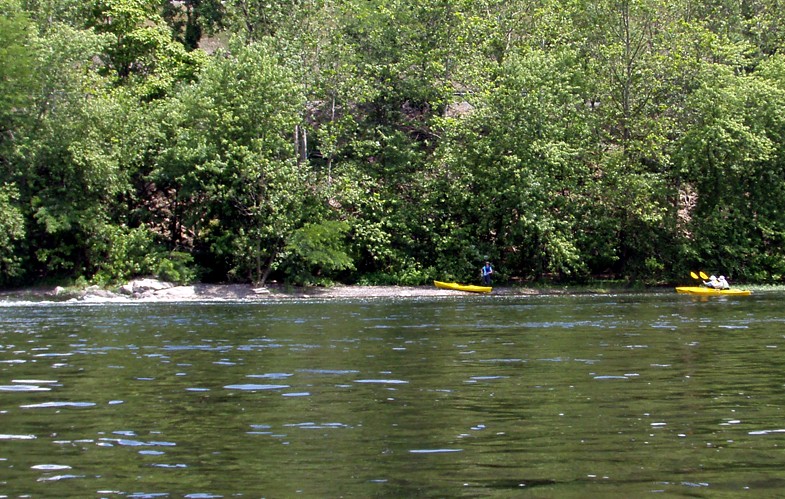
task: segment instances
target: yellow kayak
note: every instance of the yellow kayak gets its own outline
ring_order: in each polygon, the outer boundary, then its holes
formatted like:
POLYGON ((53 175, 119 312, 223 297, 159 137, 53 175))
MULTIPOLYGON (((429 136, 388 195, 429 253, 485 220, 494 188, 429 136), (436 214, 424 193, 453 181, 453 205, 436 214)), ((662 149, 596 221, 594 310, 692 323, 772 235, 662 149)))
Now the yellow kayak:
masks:
POLYGON ((434 285, 438 288, 444 289, 480 293, 490 293, 493 287, 487 286, 465 285, 463 284, 442 282, 440 281, 434 281, 434 285))
POLYGON ((752 294, 751 290, 731 289, 716 289, 698 286, 688 286, 684 287, 676 287, 676 292, 682 294, 687 294, 705 296, 747 296, 752 294))

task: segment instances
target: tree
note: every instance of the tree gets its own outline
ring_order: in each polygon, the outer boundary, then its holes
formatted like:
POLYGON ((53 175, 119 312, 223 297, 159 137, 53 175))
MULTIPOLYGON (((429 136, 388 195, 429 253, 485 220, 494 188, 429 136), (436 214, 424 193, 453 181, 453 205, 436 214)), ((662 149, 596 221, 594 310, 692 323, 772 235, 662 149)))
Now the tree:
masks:
POLYGON ((609 0, 600 2, 584 2, 576 20, 587 41, 578 45, 585 56, 585 67, 588 74, 585 101, 593 116, 596 141, 591 157, 601 182, 597 184, 595 209, 602 210, 596 219, 605 221, 603 228, 611 232, 606 236, 615 240, 617 265, 612 269, 635 278, 641 275, 662 276, 664 269, 672 267, 676 258, 677 221, 678 178, 671 166, 674 141, 688 125, 688 118, 683 115, 685 101, 697 85, 706 58, 712 55, 710 43, 714 38, 700 23, 700 19, 690 22, 685 18, 685 5, 654 0, 609 0))
POLYGON ((189 51, 179 42, 174 39, 162 16, 160 8, 160 0, 92 0, 89 5, 90 13, 86 24, 98 33, 107 35, 109 42, 101 56, 105 66, 106 73, 113 76, 119 85, 133 85, 141 97, 147 100, 164 96, 176 82, 192 79, 204 61, 204 54, 199 51, 189 51))
POLYGON ((23 261, 18 250, 19 243, 25 236, 24 220, 21 210, 17 205, 18 195, 14 186, 8 184, 0 186, 0 285, 6 285, 12 282, 22 274, 23 270, 22 265, 23 261))
POLYGON ((685 180, 692 182, 697 193, 697 202, 691 216, 691 259, 739 278, 780 279, 785 275, 785 256, 781 250, 785 237, 785 225, 780 208, 785 199, 785 151, 782 146, 785 135, 785 88, 782 84, 785 68, 782 57, 778 56, 763 64, 760 71, 748 76, 738 76, 728 68, 720 68, 690 100, 697 119, 681 143, 679 162, 685 174, 685 180))
POLYGON ((23 7, 38 28, 41 33, 45 33, 53 26, 59 24, 64 24, 74 28, 82 28, 84 25, 86 12, 88 7, 83 0, 20 0, 23 7))
POLYGON ((448 266, 475 270, 482 259, 488 257, 520 275, 540 276, 545 273, 580 274, 586 271, 579 249, 577 226, 582 207, 588 204, 584 182, 588 176, 579 160, 580 146, 587 138, 587 122, 574 69, 575 53, 568 50, 549 52, 521 49, 507 54, 494 89, 475 111, 461 120, 446 120, 445 125, 449 134, 442 147, 442 166, 437 169, 435 212, 428 218, 436 219, 439 211, 463 216, 440 224, 444 227, 437 239, 447 259, 451 253, 463 257, 466 261, 453 263, 448 266), (461 245, 476 248, 471 252, 453 253, 461 245))
POLYGON ((289 70, 281 66, 266 44, 233 47, 231 54, 215 56, 200 77, 199 81, 183 89, 176 98, 181 112, 179 119, 171 124, 173 139, 161 154, 160 163, 151 180, 173 185, 177 197, 171 201, 183 204, 184 223, 196 237, 195 244, 227 263, 227 272, 236 279, 248 279, 262 283, 279 263, 279 258, 290 234, 308 218, 307 168, 295 157, 292 136, 303 106, 302 90, 289 70))
POLYGON ((17 0, 0 0, 0 59, 0 145, 12 136, 15 123, 32 102, 32 96, 35 92, 34 65, 35 60, 34 43, 35 39, 33 27, 29 19, 21 9, 17 0))
POLYGON ((26 252, 32 257, 28 270, 45 275, 90 277, 103 256, 94 252, 105 226, 110 223, 116 197, 127 188, 127 178, 120 165, 119 145, 123 136, 120 132, 123 116, 119 109, 118 95, 108 92, 102 78, 93 71, 92 57, 101 50, 101 39, 92 33, 55 23, 37 40, 35 53, 36 83, 35 101, 25 123, 23 138, 16 141, 14 168, 10 175, 19 192, 19 202, 27 222, 26 252))
POLYGON ((288 263, 288 270, 295 283, 303 284, 328 278, 331 273, 354 268, 352 258, 347 252, 346 235, 349 229, 349 224, 343 221, 326 220, 320 223, 306 223, 301 227, 293 231, 287 240, 285 250, 291 253, 292 257, 288 263))

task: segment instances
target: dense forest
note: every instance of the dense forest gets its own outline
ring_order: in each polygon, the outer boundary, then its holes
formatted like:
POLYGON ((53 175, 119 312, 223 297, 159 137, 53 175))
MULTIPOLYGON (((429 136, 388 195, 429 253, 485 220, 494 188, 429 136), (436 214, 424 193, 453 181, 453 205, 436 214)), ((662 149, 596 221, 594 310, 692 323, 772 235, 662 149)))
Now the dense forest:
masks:
POLYGON ((781 282, 785 274, 785 11, 775 0, 0 0, 0 287, 55 280, 107 284, 146 274, 176 281, 405 284, 454 279, 477 282, 483 260, 492 260, 501 279, 580 281, 598 275, 650 283, 683 280, 691 270, 704 269, 747 282, 781 282))

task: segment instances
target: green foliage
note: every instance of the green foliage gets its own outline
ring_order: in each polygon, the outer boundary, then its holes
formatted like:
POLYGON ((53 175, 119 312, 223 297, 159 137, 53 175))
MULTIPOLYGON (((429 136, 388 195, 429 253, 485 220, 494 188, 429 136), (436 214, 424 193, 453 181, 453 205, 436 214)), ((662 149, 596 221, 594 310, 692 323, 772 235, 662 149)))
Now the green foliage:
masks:
POLYGON ((278 35, 284 37, 301 21, 307 12, 317 10, 321 2, 310 0, 293 0, 285 2, 272 2, 265 0, 246 0, 241 2, 220 2, 223 14, 222 21, 230 26, 233 32, 239 35, 249 43, 255 43, 272 36, 278 35))
POLYGON ((421 263, 411 260, 405 260, 400 267, 386 272, 375 272, 363 275, 358 283, 362 285, 386 285, 411 286, 431 284, 437 276, 436 270, 432 267, 423 268, 421 263))
POLYGON ((134 277, 152 274, 157 262, 155 257, 156 249, 153 234, 143 228, 130 229, 125 227, 106 226, 101 238, 102 244, 96 244, 93 249, 100 257, 101 265, 94 277, 95 282, 104 283, 124 282, 134 277))
POLYGON ((175 105, 168 108, 174 113, 168 133, 172 135, 159 157, 152 179, 176 190, 178 208, 182 215, 181 224, 200 236, 196 243, 214 253, 228 256, 229 272, 237 278, 262 282, 273 266, 279 264, 278 257, 292 231, 303 223, 309 212, 310 194, 306 187, 308 166, 298 162, 291 139, 302 107, 302 91, 291 72, 277 61, 268 44, 234 46, 232 54, 214 58, 201 74, 198 82, 182 89, 175 105))
POLYGON ((684 137, 680 159, 685 172, 698 187, 700 193, 695 210, 694 231, 698 252, 706 263, 738 278, 750 278, 767 274, 781 275, 782 246, 785 241, 785 223, 778 207, 785 201, 785 157, 782 142, 785 137, 785 92, 780 78, 782 63, 781 58, 774 58, 757 74, 740 77, 727 72, 720 72, 692 97, 691 104, 697 108, 700 119, 684 137))
POLYGON ((0 284, 8 284, 21 275, 23 271, 19 244, 25 236, 24 218, 21 210, 18 205, 18 194, 14 185, 1 185, 0 190, 0 284))
POLYGON ((34 34, 33 27, 28 17, 21 9, 18 0, 0 0, 0 144, 2 144, 14 121, 18 118, 31 102, 32 98, 31 91, 34 87, 34 67, 35 53, 32 47, 34 40, 34 34))
POLYGON ((191 281, 200 265, 211 279, 263 282, 270 277, 301 282, 331 281, 422 284, 435 278, 474 281, 485 257, 510 276, 584 281, 594 273, 660 283, 700 263, 738 279, 780 280, 785 274, 785 66, 782 16, 773 1, 734 2, 453 0, 243 2, 132 0, 0 0, 0 255, 5 279, 38 276, 116 281, 143 274, 157 274, 179 282, 191 281), (199 49, 203 31, 229 42, 229 50, 209 54, 199 49))
POLYGON ((128 179, 120 164, 120 117, 117 113, 119 103, 108 95, 85 101, 77 89, 69 89, 59 94, 20 145, 25 153, 17 166, 17 184, 30 212, 29 239, 44 272, 64 273, 89 276, 97 262, 91 260, 90 253, 94 240, 110 223, 115 201, 127 188, 128 179))
POLYGON ((50 30, 60 25, 64 25, 74 29, 83 28, 89 9, 89 4, 82 0, 20 0, 21 4, 32 20, 38 27, 39 33, 46 33, 50 30))
POLYGON ((126 282, 135 277, 154 275, 163 280, 180 284, 186 284, 194 281, 197 275, 192 256, 182 252, 166 252, 155 241, 155 235, 147 229, 142 227, 130 229, 125 227, 107 226, 101 238, 102 244, 94 245, 93 250, 100 254, 101 268, 95 273, 93 280, 98 283, 105 284, 126 282))
POLYGON ((349 270, 354 268, 353 261, 347 251, 346 235, 349 230, 348 223, 341 221, 331 221, 327 220, 317 224, 308 223, 292 232, 287 241, 285 251, 292 255, 287 265, 290 277, 296 284, 304 284, 314 279, 315 276, 331 276, 337 271, 349 270))
POLYGON ((160 279, 182 285, 189 284, 197 280, 200 271, 195 267, 193 256, 188 253, 176 251, 165 253, 159 253, 157 263, 154 274, 160 279))
POLYGON ((469 116, 460 122, 443 122, 449 134, 442 151, 444 162, 433 190, 439 191, 437 212, 463 212, 463 219, 475 224, 473 228, 460 228, 460 222, 445 225, 439 243, 452 255, 460 246, 478 248, 467 254, 463 268, 476 267, 482 253, 490 256, 519 275, 539 275, 556 272, 567 275, 584 272, 583 256, 574 242, 575 221, 587 192, 577 181, 587 177, 577 160, 579 147, 586 138, 575 72, 571 73, 569 69, 575 54, 568 51, 550 54, 537 51, 507 54, 497 85, 469 116))
POLYGON ((207 59, 201 51, 190 51, 180 42, 174 39, 162 16, 160 0, 91 0, 89 7, 90 16, 86 24, 100 34, 105 34, 109 42, 102 56, 106 74, 111 75, 120 85, 131 85, 142 99, 160 98, 167 94, 177 82, 192 80, 207 59))

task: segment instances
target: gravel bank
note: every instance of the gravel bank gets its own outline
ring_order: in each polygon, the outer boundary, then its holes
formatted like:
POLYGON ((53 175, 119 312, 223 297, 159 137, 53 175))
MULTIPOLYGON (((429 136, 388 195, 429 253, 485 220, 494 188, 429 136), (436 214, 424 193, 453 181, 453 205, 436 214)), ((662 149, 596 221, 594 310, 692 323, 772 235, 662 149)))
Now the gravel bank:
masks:
MULTIPOLYGON (((59 288, 39 288, 0 292, 0 299, 7 301, 40 301, 44 300, 94 302, 126 301, 135 302, 153 302, 218 301, 288 299, 327 299, 437 297, 458 296, 470 296, 475 294, 465 292, 441 289, 431 286, 349 286, 339 285, 328 287, 294 287, 275 285, 259 288, 246 284, 200 284, 181 286, 152 279, 139 279, 113 290, 104 289, 94 286, 78 290, 59 288)), ((524 295, 541 294, 536 290, 517 287, 513 288, 501 287, 494 289, 492 295, 524 295)))

